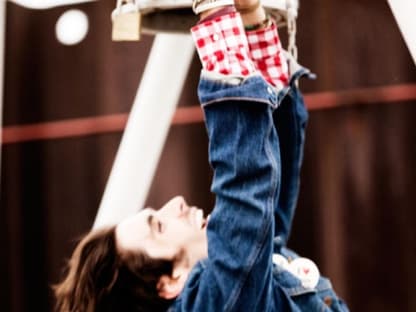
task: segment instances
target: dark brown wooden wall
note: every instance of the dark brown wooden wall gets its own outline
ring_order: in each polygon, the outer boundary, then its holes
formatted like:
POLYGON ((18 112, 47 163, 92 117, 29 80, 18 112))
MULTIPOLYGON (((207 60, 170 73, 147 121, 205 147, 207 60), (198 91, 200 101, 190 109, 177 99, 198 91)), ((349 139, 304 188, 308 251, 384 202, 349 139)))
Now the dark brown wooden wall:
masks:
MULTIPOLYGON (((360 97, 354 98, 352 105, 312 111, 310 117, 300 198, 290 246, 318 262, 323 273, 330 276, 337 290, 348 302, 352 311, 416 311, 416 269, 416 218, 414 192, 416 188, 416 134, 414 127, 416 97, 409 96, 407 101, 382 101, 366 105, 360 97)), ((72 250, 75 238, 90 229, 122 134, 120 130, 102 134, 10 143, 2 145, 2 160, 0 212, 0 311, 50 311, 53 303, 49 286, 58 280, 63 263, 72 250)), ((86 4, 40 11, 27 10, 8 3, 7 18, 4 128, 78 118, 128 113, 152 42, 151 36, 138 43, 111 43, 109 17, 114 1, 100 1, 86 4), (55 38, 54 29, 57 18, 69 8, 78 8, 86 12, 90 21, 90 32, 83 42, 75 46, 62 46, 55 38)), ((350 91, 359 88, 381 88, 407 84, 416 88, 416 70, 386 1, 374 0, 301 0, 298 37, 300 61, 319 75, 317 81, 304 81, 300 84, 305 93, 350 91)), ((209 190, 211 175, 207 159, 207 140, 203 123, 172 126, 146 205, 158 207, 175 194, 184 194, 189 201, 209 210, 214 202, 209 190)), ((181 107, 197 105, 196 91, 199 65, 195 58, 180 103, 181 107)))

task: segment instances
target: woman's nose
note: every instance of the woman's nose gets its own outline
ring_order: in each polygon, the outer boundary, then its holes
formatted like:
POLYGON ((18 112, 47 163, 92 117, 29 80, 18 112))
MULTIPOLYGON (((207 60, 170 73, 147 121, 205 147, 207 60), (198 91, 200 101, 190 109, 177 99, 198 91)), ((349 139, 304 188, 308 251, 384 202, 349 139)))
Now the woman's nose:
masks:
POLYGON ((182 196, 177 196, 173 198, 161 208, 158 212, 158 213, 161 217, 172 218, 177 218, 185 216, 189 213, 190 208, 187 204, 185 200, 182 196))

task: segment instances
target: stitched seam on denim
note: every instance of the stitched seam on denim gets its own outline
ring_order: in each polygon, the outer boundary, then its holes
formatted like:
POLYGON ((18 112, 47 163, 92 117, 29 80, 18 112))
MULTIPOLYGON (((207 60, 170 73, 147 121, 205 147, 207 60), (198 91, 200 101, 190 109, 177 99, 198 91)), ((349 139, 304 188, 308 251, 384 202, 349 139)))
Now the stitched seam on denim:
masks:
POLYGON ((207 71, 203 69, 202 68, 200 75, 200 79, 204 79, 208 80, 213 81, 216 83, 223 83, 226 85, 230 85, 234 86, 234 84, 230 84, 225 82, 225 80, 232 79, 242 79, 242 81, 255 77, 262 77, 260 73, 256 71, 246 76, 240 75, 229 75, 218 73, 207 71))
POLYGON ((266 100, 262 100, 257 98, 241 97, 224 97, 222 98, 209 101, 202 103, 201 106, 204 107, 212 104, 221 102, 226 101, 232 100, 247 101, 253 102, 262 103, 269 105, 273 108, 276 108, 276 105, 272 104, 270 101, 266 100))
MULTIPOLYGON (((274 226, 274 218, 275 196, 279 186, 279 182, 281 179, 281 170, 278 169, 281 168, 281 161, 279 157, 279 164, 275 157, 274 157, 270 141, 270 136, 273 135, 273 130, 277 131, 274 126, 273 117, 271 112, 269 116, 270 120, 270 127, 265 147, 266 153, 272 166, 272 175, 271 179, 272 187, 270 188, 268 214, 270 214, 270 220, 271 218, 270 227, 270 231, 272 231, 274 226)), ((264 242, 267 237, 267 233, 264 233, 264 242)), ((278 143, 277 132, 276 134, 276 139, 278 143)), ((272 241, 274 235, 272 232, 272 241)), ((272 269, 272 276, 273 274, 273 267, 272 269)), ((272 252, 273 254, 273 247, 272 252)))
MULTIPOLYGON (((243 271, 238 287, 235 287, 233 292, 231 293, 229 302, 224 305, 224 311, 232 311, 232 309, 235 305, 238 298, 250 272, 252 270, 255 259, 258 257, 259 252, 265 244, 268 232, 271 231, 273 222, 268 223, 268 220, 273 220, 273 216, 271 212, 273 205, 269 205, 269 207, 264 207, 266 208, 266 212, 264 216, 263 224, 260 228, 265 230, 261 233, 263 237, 259 240, 257 240, 256 247, 248 257, 248 261, 247 269, 243 271)), ((270 156, 269 135, 270 137, 273 127, 273 122, 270 122, 269 129, 265 138, 265 148, 266 154, 272 164, 272 168, 276 169, 276 170, 272 170, 271 183, 272 187, 269 195, 268 202, 273 203, 274 198, 273 194, 277 184, 277 178, 275 172, 277 171, 277 165, 273 166, 274 162, 274 158, 270 156)), ((259 238, 261 237, 259 234, 259 238)))
POLYGON ((302 286, 300 286, 284 288, 290 296, 298 296, 309 293, 315 293, 328 290, 332 290, 332 284, 329 282, 331 281, 324 281, 323 284, 311 289, 312 288, 306 288, 302 286))
MULTIPOLYGON (((272 222, 274 219, 274 201, 276 192, 277 192, 279 178, 281 178, 281 171, 277 170, 281 167, 281 161, 279 157, 279 162, 278 164, 276 159, 273 155, 272 147, 270 146, 270 142, 268 139, 266 146, 265 145, 266 150, 266 154, 267 154, 271 164, 272 164, 272 177, 272 185, 269 196, 270 206, 271 210, 270 211, 272 215, 272 222)), ((271 120, 271 125, 268 136, 272 135, 273 130, 275 129, 274 126, 273 120, 271 120)), ((270 118, 274 118, 271 115, 270 118)), ((278 140, 278 138, 275 139, 278 140)))
MULTIPOLYGON (((295 208, 297 204, 300 185, 300 170, 301 160, 299 156, 300 151, 301 147, 301 140, 302 142, 300 130, 301 132, 301 127, 299 124, 299 118, 297 112, 297 106, 298 104, 297 101, 295 105, 291 105, 291 114, 293 114, 293 119, 295 120, 294 125, 296 138, 295 145, 295 153, 297 160, 296 166, 295 169, 296 185, 296 189, 294 199, 289 208, 290 211, 294 211, 295 208)), ((290 229, 291 227, 289 225, 289 230, 287 234, 286 241, 286 243, 289 238, 290 234, 290 229)), ((290 222, 293 223, 293 214, 292 214, 290 222)))
POLYGON ((312 288, 305 288, 301 286, 296 286, 298 287, 284 288, 288 294, 289 295, 292 297, 294 297, 310 293, 316 293, 317 291, 316 289, 312 288))
MULTIPOLYGON (((239 281, 234 288, 230 295, 229 300, 224 306, 224 311, 231 311, 237 300, 240 294, 246 279, 252 266, 254 261, 257 257, 258 252, 259 248, 258 248, 253 249, 253 250, 248 257, 248 259, 247 263, 250 263, 246 266, 247 268, 248 269, 244 269, 240 277, 239 281)), ((238 113, 238 122, 237 124, 239 128, 240 126, 240 116, 238 113)))
MULTIPOLYGON (((224 74, 209 72, 202 70, 200 74, 200 81, 212 83, 218 85, 228 85, 230 84, 225 81, 235 79, 241 79, 241 83, 237 85, 240 86, 244 84, 245 84, 247 80, 261 80, 265 83, 270 85, 273 89, 274 87, 267 82, 262 76, 260 72, 257 71, 247 76, 243 76, 235 75, 228 74, 228 75, 224 74)), ((231 86, 236 86, 236 84, 231 83, 231 86)))
MULTIPOLYGON (((235 303, 236 299, 237 299, 246 278, 245 276, 247 275, 249 270, 243 270, 239 280, 236 284, 231 293, 229 299, 229 301, 225 303, 224 307, 224 311, 226 311, 229 309, 226 307, 230 306, 229 310, 231 310, 231 309, 235 303)), ((252 252, 249 256, 248 258, 248 262, 251 262, 254 254, 256 253, 252 252)), ((237 114, 238 121, 237 123, 237 127, 240 127, 240 114, 237 114)), ((235 159, 236 155, 234 155, 234 157, 233 161, 235 162, 235 159)), ((240 132, 238 128, 237 130, 238 134, 240 132)))

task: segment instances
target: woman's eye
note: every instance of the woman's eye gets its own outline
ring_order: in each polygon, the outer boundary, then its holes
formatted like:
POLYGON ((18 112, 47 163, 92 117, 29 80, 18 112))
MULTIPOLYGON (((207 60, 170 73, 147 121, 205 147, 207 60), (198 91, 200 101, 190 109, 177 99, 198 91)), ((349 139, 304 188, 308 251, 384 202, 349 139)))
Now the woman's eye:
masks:
POLYGON ((163 225, 159 220, 157 223, 157 230, 159 233, 163 233, 164 229, 163 225))

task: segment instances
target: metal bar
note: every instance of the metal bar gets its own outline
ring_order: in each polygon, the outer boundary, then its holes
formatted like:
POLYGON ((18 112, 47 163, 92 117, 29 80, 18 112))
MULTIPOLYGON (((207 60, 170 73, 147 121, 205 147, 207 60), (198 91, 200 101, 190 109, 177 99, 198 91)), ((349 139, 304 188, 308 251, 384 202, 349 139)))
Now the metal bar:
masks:
POLYGON ((416 0, 388 0, 391 9, 395 17, 411 55, 416 65, 416 21, 415 17, 416 9, 416 0))
POLYGON ((155 38, 146 66, 127 124, 98 212, 93 228, 117 223, 125 217, 135 213, 144 205, 156 168, 182 89, 194 52, 194 46, 190 35, 159 34, 155 38))

